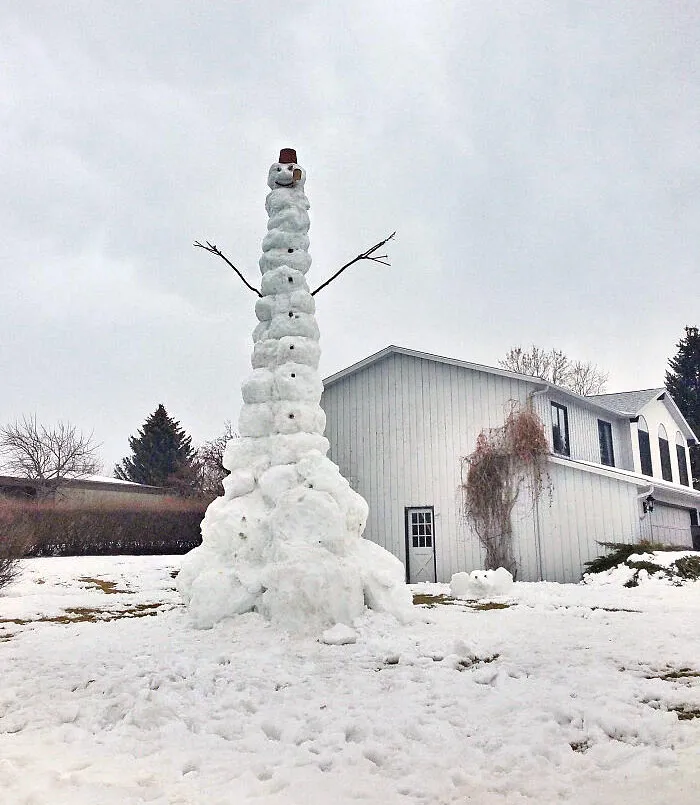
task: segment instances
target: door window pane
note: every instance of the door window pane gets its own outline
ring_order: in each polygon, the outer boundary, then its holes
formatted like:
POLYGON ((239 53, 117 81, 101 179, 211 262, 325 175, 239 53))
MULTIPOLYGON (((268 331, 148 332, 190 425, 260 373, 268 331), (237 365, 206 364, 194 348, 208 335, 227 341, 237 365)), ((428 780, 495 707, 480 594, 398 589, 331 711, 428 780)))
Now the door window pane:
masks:
POLYGON ((430 510, 418 511, 411 512, 410 529, 410 534, 412 547, 417 548, 433 548, 433 526, 432 513, 430 510))

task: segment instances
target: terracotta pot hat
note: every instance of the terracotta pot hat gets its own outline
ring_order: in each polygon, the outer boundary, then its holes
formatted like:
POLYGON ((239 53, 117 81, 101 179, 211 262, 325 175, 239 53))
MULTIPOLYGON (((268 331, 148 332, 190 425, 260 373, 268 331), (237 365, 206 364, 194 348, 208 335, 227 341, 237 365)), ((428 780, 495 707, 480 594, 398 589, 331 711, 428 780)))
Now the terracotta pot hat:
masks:
POLYGON ((295 149, 287 148, 281 149, 278 162, 281 164, 297 164, 297 155, 295 149))

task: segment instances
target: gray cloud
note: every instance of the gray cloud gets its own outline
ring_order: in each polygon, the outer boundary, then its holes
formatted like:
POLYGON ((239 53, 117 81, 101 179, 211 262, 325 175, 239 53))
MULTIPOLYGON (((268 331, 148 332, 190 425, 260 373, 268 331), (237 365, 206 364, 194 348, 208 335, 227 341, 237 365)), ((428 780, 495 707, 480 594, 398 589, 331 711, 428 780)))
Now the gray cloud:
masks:
POLYGON ((248 370, 254 301, 225 265, 192 248, 193 239, 210 238, 257 282, 267 169, 281 146, 295 146, 308 173, 307 189, 312 205, 312 283, 321 283, 339 264, 396 228, 391 268, 359 264, 318 297, 325 374, 392 343, 493 364, 512 343, 556 345, 610 370, 611 390, 658 385, 685 323, 697 323, 696 256, 700 251, 699 150, 700 142, 700 18, 694 3, 649 2, 392 2, 351 3, 20 3, 1 10, 0 145, 2 252, 0 259, 0 421, 34 410, 44 420, 71 419, 103 441, 107 469, 128 450, 127 439, 161 400, 197 441, 213 437, 238 413, 240 381, 248 370))

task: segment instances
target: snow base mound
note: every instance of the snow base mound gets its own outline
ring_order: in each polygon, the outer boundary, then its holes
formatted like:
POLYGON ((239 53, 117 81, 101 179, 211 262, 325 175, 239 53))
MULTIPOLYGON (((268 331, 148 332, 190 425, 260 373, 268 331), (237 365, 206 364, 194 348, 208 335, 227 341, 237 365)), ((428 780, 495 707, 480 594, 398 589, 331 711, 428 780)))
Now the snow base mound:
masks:
POLYGON ((453 575, 450 582, 450 592, 453 597, 467 599, 477 599, 508 594, 513 586, 513 577, 509 571, 501 567, 494 570, 475 570, 470 573, 460 572, 453 575))
POLYGON ((392 614, 403 623, 411 618, 412 601, 402 562, 384 549, 362 537, 368 511, 366 503, 341 475, 337 466, 317 450, 310 450, 294 464, 280 465, 266 470, 259 479, 253 479, 252 490, 240 495, 247 485, 228 483, 226 494, 209 505, 202 524, 203 544, 186 555, 176 583, 197 628, 209 628, 222 619, 252 611, 258 612, 280 628, 297 633, 318 633, 336 624, 350 625, 368 608, 392 614))

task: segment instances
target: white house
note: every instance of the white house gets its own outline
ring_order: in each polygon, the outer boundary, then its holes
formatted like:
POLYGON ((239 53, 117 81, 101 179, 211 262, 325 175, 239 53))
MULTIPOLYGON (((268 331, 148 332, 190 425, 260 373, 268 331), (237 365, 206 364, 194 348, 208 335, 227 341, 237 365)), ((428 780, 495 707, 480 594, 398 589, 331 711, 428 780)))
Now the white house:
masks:
POLYGON ((545 425, 552 451, 549 462, 552 495, 545 494, 535 508, 520 500, 514 514, 514 536, 519 580, 578 581, 585 562, 601 554, 600 542, 635 542, 645 539, 691 547, 698 522, 700 493, 690 487, 690 467, 687 445, 698 441, 669 394, 662 389, 584 397, 531 376, 391 346, 325 379, 322 405, 326 413, 331 458, 371 506, 366 536, 388 549, 404 562, 410 582, 428 580, 448 581, 454 572, 483 568, 481 545, 461 514, 461 458, 473 452, 479 432, 502 425, 513 401, 524 404, 530 401, 545 425))

